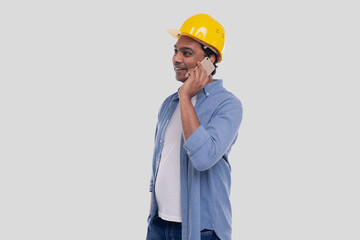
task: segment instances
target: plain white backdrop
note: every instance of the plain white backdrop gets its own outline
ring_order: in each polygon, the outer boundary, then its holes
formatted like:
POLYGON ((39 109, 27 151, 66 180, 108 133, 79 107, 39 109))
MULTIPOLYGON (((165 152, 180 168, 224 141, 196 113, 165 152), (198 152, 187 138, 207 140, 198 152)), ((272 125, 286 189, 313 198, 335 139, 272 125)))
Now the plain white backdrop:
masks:
POLYGON ((74 1, 1 1, 0 9, 0 240, 14 240, 145 239, 150 196, 148 190, 157 112, 163 100, 181 85, 175 80, 171 62, 175 40, 165 31, 169 28, 179 28, 184 20, 197 13, 208 13, 224 25, 226 32, 226 50, 215 77, 224 79, 224 86, 243 102, 244 116, 238 139, 230 155, 232 172, 233 240, 360 239, 359 148, 360 139, 359 86, 360 47, 358 2, 349 0, 339 1, 176 1, 74 1))

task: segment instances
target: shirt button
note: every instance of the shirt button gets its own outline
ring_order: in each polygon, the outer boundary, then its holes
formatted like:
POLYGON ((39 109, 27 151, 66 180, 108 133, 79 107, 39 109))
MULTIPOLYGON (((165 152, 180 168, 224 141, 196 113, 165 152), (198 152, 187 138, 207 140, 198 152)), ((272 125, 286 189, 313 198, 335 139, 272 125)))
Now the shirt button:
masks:
POLYGON ((161 143, 164 141, 161 139, 160 142, 161 143))
POLYGON ((207 93, 205 94, 208 96, 211 94, 207 93))

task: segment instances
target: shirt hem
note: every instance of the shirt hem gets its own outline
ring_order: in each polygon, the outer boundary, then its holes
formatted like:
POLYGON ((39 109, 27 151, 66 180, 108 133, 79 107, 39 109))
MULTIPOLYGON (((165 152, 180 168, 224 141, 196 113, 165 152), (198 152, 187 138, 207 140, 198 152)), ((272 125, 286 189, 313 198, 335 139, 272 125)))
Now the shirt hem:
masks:
POLYGON ((168 221, 181 223, 182 222, 182 218, 177 216, 171 216, 163 213, 159 211, 158 210, 158 214, 161 219, 168 221))

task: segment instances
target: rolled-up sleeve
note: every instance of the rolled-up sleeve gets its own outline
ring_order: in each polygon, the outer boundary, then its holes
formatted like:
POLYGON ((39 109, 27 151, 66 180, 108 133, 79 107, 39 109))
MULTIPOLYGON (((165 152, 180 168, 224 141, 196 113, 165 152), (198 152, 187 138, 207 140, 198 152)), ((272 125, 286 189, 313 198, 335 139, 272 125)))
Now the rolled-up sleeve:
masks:
POLYGON ((219 105, 219 106, 215 111, 210 121, 206 126, 200 125, 192 134, 183 145, 184 149, 193 165, 198 171, 204 171, 214 166, 231 147, 238 133, 238 132, 242 118, 242 106, 239 100, 231 99, 219 105))

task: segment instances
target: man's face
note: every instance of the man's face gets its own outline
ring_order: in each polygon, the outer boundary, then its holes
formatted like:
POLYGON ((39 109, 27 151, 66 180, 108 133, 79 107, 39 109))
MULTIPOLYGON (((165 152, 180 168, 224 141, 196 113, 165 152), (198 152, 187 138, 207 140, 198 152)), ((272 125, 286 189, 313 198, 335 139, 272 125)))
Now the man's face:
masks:
POLYGON ((172 59, 174 68, 176 74, 176 78, 178 81, 185 82, 187 78, 185 76, 188 70, 195 68, 197 66, 197 62, 201 62, 205 56, 205 53, 202 48, 200 43, 189 37, 182 35, 178 40, 174 47, 174 55, 172 59))

